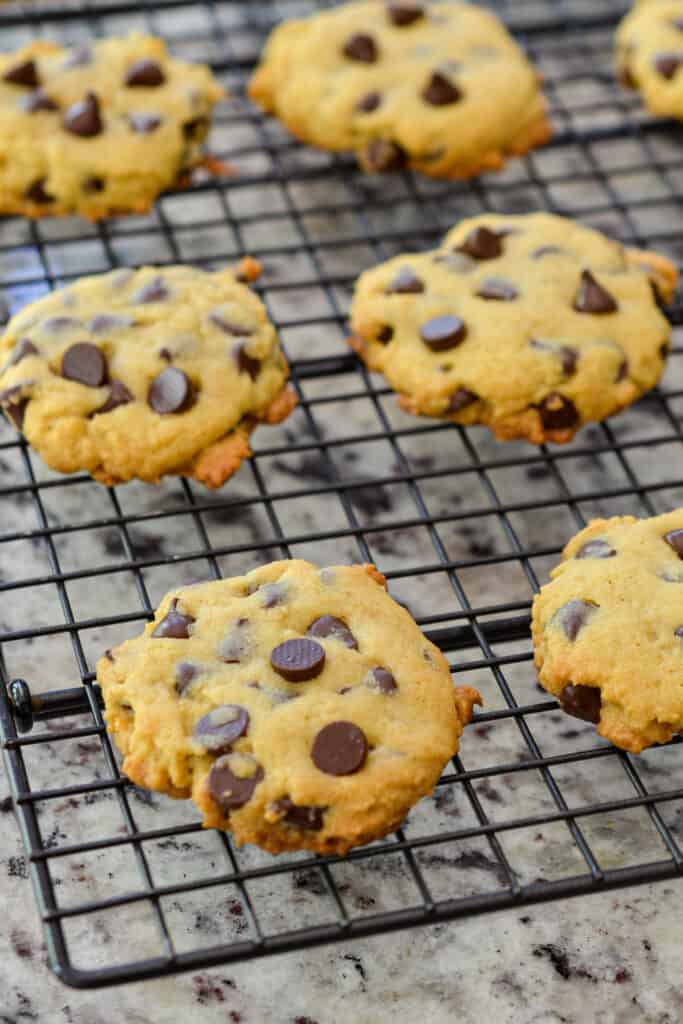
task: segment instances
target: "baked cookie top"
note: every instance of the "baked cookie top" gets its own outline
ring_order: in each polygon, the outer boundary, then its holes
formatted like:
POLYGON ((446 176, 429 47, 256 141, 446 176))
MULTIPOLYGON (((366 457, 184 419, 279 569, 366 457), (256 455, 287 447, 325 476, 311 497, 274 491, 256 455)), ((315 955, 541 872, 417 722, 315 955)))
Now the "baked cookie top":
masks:
POLYGON ((78 212, 93 220, 118 212, 145 212, 160 192, 176 183, 177 178, 199 161, 201 144, 207 134, 212 107, 225 94, 207 68, 170 58, 162 40, 133 34, 126 38, 110 38, 70 48, 38 40, 15 52, 0 55, 0 212, 40 216, 78 212))
POLYGON ((550 214, 539 213, 521 216, 485 215, 462 222, 447 235, 438 250, 396 257, 363 274, 357 284, 351 310, 352 345, 371 369, 381 371, 400 396, 405 410, 467 424, 486 423, 500 439, 525 437, 534 443, 568 441, 583 423, 602 419, 627 405, 656 384, 664 365, 671 328, 656 301, 672 297, 677 270, 665 258, 625 248, 594 230, 550 214))
POLYGON ((480 695, 470 688, 454 688, 447 662, 439 650, 425 638, 409 614, 386 594, 383 577, 371 566, 346 566, 321 569, 303 561, 281 561, 258 568, 246 576, 182 588, 167 595, 143 635, 110 651, 96 667, 107 708, 107 724, 124 756, 123 771, 139 784, 177 796, 194 796, 207 826, 230 829, 238 842, 254 842, 273 852, 302 848, 342 853, 396 828, 414 802, 433 788, 447 762, 457 749, 459 735, 480 695))
POLYGON ((659 0, 659 2, 641 2, 624 18, 617 32, 617 68, 620 79, 625 86, 639 90, 647 107, 655 114, 683 119, 683 44, 683 0, 659 0))
POLYGON ((297 138, 327 150, 354 150, 367 171, 393 170, 406 165, 436 177, 467 177, 485 169, 500 167, 507 154, 521 153, 547 140, 550 133, 536 71, 493 13, 461 2, 421 3, 416 0, 386 2, 350 2, 302 20, 287 21, 273 31, 249 87, 249 95, 268 111, 277 115, 297 138))
POLYGON ((257 419, 273 420, 286 414, 293 404, 282 392, 289 371, 274 329, 259 298, 229 270, 206 272, 181 265, 161 268, 121 269, 104 275, 85 278, 30 305, 10 320, 0 338, 0 406, 50 467, 64 473, 85 470, 104 483, 122 482, 137 477, 154 483, 167 472, 191 476, 216 487, 240 464, 221 463, 221 457, 257 419))
POLYGON ((571 540, 563 552, 563 561, 551 573, 552 582, 543 587, 533 603, 533 633, 536 663, 542 685, 559 699, 566 712, 597 724, 599 734, 635 754, 651 744, 666 742, 683 727, 683 509, 642 521, 630 516, 594 521, 571 540))

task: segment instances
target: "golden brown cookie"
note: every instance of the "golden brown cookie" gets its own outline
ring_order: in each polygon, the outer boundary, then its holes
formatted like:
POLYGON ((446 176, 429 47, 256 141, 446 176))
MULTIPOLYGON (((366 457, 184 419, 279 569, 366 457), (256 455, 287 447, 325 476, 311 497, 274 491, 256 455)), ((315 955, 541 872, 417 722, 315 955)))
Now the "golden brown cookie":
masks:
POLYGON ((660 0, 649 2, 640 1, 623 20, 617 34, 617 70, 622 85, 639 91, 647 108, 657 115, 683 119, 683 0, 660 0))

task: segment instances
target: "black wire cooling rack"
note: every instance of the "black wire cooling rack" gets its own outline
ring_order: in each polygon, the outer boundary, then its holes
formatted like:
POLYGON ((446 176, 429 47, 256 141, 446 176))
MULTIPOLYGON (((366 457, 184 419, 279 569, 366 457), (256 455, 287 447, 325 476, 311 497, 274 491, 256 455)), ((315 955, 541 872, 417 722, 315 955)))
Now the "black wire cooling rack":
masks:
POLYGON ((512 0, 497 5, 544 74, 556 132, 549 146, 469 184, 434 182, 404 174, 388 179, 365 178, 349 160, 301 147, 244 101, 244 82, 268 30, 277 19, 313 9, 313 3, 123 2, 5 3, 0 14, 1 43, 7 50, 37 35, 68 41, 140 28, 164 36, 178 56, 210 62, 233 93, 216 118, 211 147, 235 172, 223 181, 199 180, 185 193, 161 197, 153 214, 86 227, 79 219, 0 222, 0 283, 12 309, 84 273, 147 262, 222 265, 249 253, 265 264, 259 290, 280 330, 301 404, 287 423, 255 433, 255 458, 216 495, 185 481, 104 489, 82 475, 66 478, 50 473, 7 426, 0 432, 0 639, 3 651, 0 720, 11 799, 21 828, 52 967, 65 982, 80 988, 133 980, 678 875, 681 868, 683 770, 676 743, 633 758, 599 740, 591 727, 564 716, 534 681, 529 633, 530 601, 568 537, 594 515, 659 513, 683 503, 681 348, 675 346, 661 387, 608 424, 586 428, 565 448, 497 443, 486 433, 402 415, 382 379, 367 373, 345 346, 345 316, 357 272, 397 252, 430 246, 460 217, 488 209, 515 212, 543 208, 580 218, 632 244, 652 246, 680 261, 683 169, 680 127, 653 120, 614 82, 611 63, 613 31, 624 5, 610 0, 512 0), (478 685, 486 701, 433 795, 419 804, 396 835, 340 858, 291 855, 274 858, 200 828, 194 807, 139 790, 122 777, 104 727, 93 667, 101 651, 142 628, 165 589, 195 579, 240 573, 258 563, 291 555, 325 563, 374 560, 429 636, 447 652, 460 682, 478 685))

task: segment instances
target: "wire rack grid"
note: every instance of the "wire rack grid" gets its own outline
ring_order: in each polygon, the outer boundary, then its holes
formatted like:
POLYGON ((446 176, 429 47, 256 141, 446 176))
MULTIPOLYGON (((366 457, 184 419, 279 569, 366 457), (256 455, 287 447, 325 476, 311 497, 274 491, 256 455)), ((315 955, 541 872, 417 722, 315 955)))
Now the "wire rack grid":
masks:
MULTIPOLYGON (((68 2, 61 5, 7 4, 0 13, 4 49, 39 35, 69 42, 138 28, 164 36, 178 56, 210 62, 233 95, 218 111, 211 148, 236 171, 228 180, 197 180, 187 192, 162 196, 153 213, 85 227, 79 219, 0 222, 0 284, 11 309, 85 273, 145 262, 219 266, 250 253, 266 267, 259 289, 279 329, 292 369, 300 407, 287 423, 255 434, 255 458, 216 495, 185 481, 104 489, 81 474, 66 478, 50 473, 7 425, 0 434, 0 643, 0 727, 11 796, 0 808, 17 810, 52 967, 66 983, 83 988, 135 980, 489 911, 676 876, 681 867, 683 768, 675 743, 632 758, 596 738, 593 728, 564 716, 535 682, 529 634, 530 600, 568 537, 594 515, 655 514, 681 504, 682 348, 676 346, 659 389, 613 421, 584 429, 570 446, 535 448, 522 443, 498 444, 486 433, 402 415, 383 380, 368 373, 345 346, 346 312, 358 271, 400 251, 431 246, 458 218, 488 209, 515 212, 542 208, 581 218, 631 243, 652 246, 680 261, 683 158, 673 125, 652 120, 612 79, 612 35, 623 4, 556 0, 520 0, 496 4, 544 74, 556 132, 550 146, 470 183, 431 182, 406 174, 380 180, 363 177, 349 159, 302 148, 244 100, 244 83, 269 28, 280 18, 312 10, 313 2, 68 2), (92 667, 103 650, 140 630, 167 588, 198 579, 236 574, 273 558, 292 556, 319 562, 375 561, 430 638, 447 652, 457 679, 478 686, 486 701, 431 798, 421 801, 395 835, 342 857, 273 856, 201 829, 193 806, 139 790, 122 777, 105 729, 92 667)), ((670 309, 676 335, 682 308, 670 309)))

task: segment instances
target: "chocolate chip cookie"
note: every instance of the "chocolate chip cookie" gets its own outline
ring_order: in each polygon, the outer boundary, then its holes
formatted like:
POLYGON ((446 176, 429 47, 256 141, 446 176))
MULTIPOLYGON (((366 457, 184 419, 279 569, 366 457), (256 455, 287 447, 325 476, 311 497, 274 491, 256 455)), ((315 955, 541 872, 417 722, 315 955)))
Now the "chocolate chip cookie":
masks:
MULTIPOLYGON (((249 434, 258 421, 274 423, 288 416, 296 396, 285 385, 289 370, 274 330, 258 297, 228 269, 211 273, 183 266, 121 270, 83 279, 32 304, 11 319, 0 336, 0 408, 53 470, 69 473, 84 469, 103 484, 118 484, 136 477, 152 483, 169 473, 191 477, 211 488, 220 486, 250 454, 249 434)), ((244 261, 243 274, 253 275, 255 261, 244 261)))
POLYGON ((281 561, 256 569, 245 576, 183 588, 167 595, 143 635, 107 652, 96 667, 105 700, 108 727, 124 756, 123 770, 135 783, 179 797, 193 797, 203 814, 205 826, 230 830, 238 843, 255 843, 272 852, 304 849, 340 854, 396 829, 412 805, 431 790, 458 746, 458 738, 480 696, 472 688, 453 686, 446 658, 424 637, 408 613, 386 594, 384 578, 371 566, 343 566, 320 570, 305 561, 281 561))
POLYGON ((134 34, 127 38, 111 38, 69 48, 38 40, 11 54, 0 54, 0 213, 37 217, 77 212, 93 221, 117 213, 147 211, 159 193, 172 186, 201 161, 201 147, 208 131, 212 109, 224 93, 207 68, 170 58, 161 40, 134 34))
POLYGON ((521 154, 549 139, 550 129, 536 71, 493 13, 461 2, 422 3, 411 0, 384 2, 350 2, 302 20, 287 21, 273 31, 249 87, 249 95, 267 111, 276 115, 300 140, 330 151, 354 151, 366 172, 383 172, 409 166, 433 177, 462 178, 500 167, 508 156, 521 154))
POLYGON ((648 109, 657 115, 683 119, 683 9, 683 0, 660 0, 655 3, 640 3, 623 19, 617 34, 617 68, 619 79, 625 87, 639 91, 648 109))
POLYGON ((381 372, 400 395, 401 406, 408 412, 451 420, 463 424, 485 423, 501 441, 524 437, 533 443, 569 441, 583 423, 601 420, 627 406, 658 382, 667 356, 670 326, 657 304, 672 297, 677 277, 675 266, 656 254, 626 249, 596 231, 556 216, 540 213, 521 216, 485 215, 459 223, 446 237, 438 250, 396 257, 360 276, 351 309, 352 346, 370 368, 381 372))
POLYGON ((683 508, 654 518, 638 520, 630 516, 594 521, 571 540, 563 552, 563 561, 551 572, 552 582, 543 587, 533 603, 533 635, 536 665, 542 685, 557 698, 566 713, 596 724, 599 734, 634 754, 653 744, 667 742, 683 725, 683 508))

